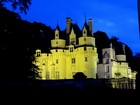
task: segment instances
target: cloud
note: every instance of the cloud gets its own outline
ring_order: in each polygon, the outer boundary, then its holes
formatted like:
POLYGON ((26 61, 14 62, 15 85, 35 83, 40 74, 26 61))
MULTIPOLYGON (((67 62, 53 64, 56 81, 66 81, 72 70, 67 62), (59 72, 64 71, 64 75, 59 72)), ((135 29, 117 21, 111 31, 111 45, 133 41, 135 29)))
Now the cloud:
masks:
POLYGON ((115 26, 115 23, 113 22, 101 19, 97 20, 97 23, 103 26, 107 27, 111 27, 115 26))

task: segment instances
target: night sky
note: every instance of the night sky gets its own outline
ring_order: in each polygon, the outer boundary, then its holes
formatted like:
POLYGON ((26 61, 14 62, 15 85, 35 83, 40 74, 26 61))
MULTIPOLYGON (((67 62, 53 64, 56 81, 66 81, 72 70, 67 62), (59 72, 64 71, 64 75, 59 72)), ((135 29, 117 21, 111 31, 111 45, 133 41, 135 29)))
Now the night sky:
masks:
POLYGON ((30 22, 34 22, 34 21, 43 23, 54 28, 56 27, 57 21, 59 25, 61 30, 64 30, 66 27, 66 23, 65 21, 66 17, 71 17, 73 21, 73 24, 77 22, 80 28, 82 28, 85 21, 85 15, 87 21, 89 18, 93 19, 93 31, 95 32, 99 30, 104 32, 107 33, 107 34, 110 39, 113 35, 114 36, 118 37, 120 41, 126 44, 130 47, 134 55, 137 51, 138 52, 140 53, 140 40, 138 28, 138 23, 137 0, 68 0, 32 0, 32 4, 30 6, 29 10, 28 10, 26 15, 24 14, 20 14, 23 20, 26 20, 30 22))

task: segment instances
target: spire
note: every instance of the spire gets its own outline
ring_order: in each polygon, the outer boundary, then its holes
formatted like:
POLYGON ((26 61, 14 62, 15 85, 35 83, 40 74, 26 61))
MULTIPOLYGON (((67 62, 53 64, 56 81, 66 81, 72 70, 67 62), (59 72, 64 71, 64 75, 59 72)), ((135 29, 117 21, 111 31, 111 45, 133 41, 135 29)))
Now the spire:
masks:
POLYGON ((58 19, 57 22, 56 29, 60 31, 60 29, 58 23, 58 19))
POLYGON ((88 25, 86 19, 86 12, 85 15, 85 21, 84 26, 87 28, 88 25))

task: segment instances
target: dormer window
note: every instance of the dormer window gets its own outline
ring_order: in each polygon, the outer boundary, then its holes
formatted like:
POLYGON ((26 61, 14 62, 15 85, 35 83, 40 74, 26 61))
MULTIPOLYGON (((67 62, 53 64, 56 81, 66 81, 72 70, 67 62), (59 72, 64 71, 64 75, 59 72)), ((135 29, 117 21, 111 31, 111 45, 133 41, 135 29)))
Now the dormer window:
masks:
POLYGON ((73 47, 70 47, 70 52, 73 52, 73 47))
POLYGON ((40 57, 40 52, 37 52, 37 57, 40 57))

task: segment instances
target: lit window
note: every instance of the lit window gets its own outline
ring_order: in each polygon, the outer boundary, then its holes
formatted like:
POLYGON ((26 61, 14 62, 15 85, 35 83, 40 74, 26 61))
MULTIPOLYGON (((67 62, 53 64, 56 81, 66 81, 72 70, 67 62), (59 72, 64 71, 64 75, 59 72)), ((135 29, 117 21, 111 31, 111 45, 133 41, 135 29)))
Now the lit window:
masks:
POLYGON ((73 48, 71 46, 70 48, 70 52, 73 52, 73 48))
POLYGON ((85 57, 85 61, 87 62, 87 57, 85 57))
POLYGON ((56 59, 56 64, 58 64, 58 59, 56 59))
POLYGON ((72 64, 75 63, 75 58, 72 58, 72 64))
POLYGON ((84 41, 86 41, 86 38, 84 38, 84 41))
POLYGON ((37 52, 37 57, 41 56, 40 55, 40 52, 37 52))
POLYGON ((59 71, 56 71, 56 79, 59 79, 59 71))

